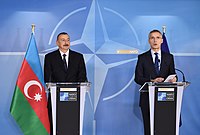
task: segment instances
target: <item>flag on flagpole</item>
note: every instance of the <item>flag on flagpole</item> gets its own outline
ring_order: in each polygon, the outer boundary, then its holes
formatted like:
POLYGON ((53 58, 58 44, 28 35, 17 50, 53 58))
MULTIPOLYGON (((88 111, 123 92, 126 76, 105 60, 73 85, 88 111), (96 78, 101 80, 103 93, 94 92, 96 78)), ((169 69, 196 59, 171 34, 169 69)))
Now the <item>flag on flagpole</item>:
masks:
POLYGON ((167 41, 165 34, 165 33, 164 31, 162 36, 163 40, 163 43, 161 45, 161 50, 165 52, 170 53, 167 41))
POLYGON ((20 70, 16 84, 15 89, 13 96, 12 102, 10 108, 10 112, 21 129, 24 134, 25 135, 49 135, 50 131, 50 127, 49 123, 47 105, 47 99, 45 91, 45 87, 42 70, 36 45, 35 36, 34 38, 34 33, 32 32, 27 51, 20 70))
MULTIPOLYGON (((162 37, 163 39, 163 43, 161 45, 161 49, 163 52, 170 53, 167 40, 165 35, 166 27, 167 26, 163 26, 163 33, 162 37)), ((180 115, 180 119, 179 126, 180 128, 182 124, 182 119, 180 115)))

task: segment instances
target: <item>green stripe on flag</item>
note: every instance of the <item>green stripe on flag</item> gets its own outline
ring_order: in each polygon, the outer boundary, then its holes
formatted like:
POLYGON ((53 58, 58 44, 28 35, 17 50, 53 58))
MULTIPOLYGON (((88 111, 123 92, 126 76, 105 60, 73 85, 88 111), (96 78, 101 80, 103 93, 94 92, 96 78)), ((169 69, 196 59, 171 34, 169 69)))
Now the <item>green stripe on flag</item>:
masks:
POLYGON ((14 95, 12 101, 11 107, 10 110, 11 114, 19 125, 24 134, 25 135, 48 135, 48 133, 32 108, 29 103, 24 96, 20 90, 19 87, 16 86, 14 95))

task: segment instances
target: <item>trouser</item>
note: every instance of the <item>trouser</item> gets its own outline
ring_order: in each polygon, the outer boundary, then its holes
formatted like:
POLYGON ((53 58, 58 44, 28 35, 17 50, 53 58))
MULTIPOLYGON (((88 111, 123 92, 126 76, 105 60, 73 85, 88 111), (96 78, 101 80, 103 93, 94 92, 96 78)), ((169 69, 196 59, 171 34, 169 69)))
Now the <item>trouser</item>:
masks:
POLYGON ((150 135, 150 116, 149 105, 147 106, 141 106, 142 115, 143 119, 144 131, 144 135, 150 135))

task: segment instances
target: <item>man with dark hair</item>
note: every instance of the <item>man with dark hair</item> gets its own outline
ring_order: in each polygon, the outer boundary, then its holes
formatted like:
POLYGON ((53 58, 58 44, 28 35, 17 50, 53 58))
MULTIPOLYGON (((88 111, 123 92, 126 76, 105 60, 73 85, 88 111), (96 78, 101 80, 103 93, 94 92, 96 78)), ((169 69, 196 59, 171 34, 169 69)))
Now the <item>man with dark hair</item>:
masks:
MULTIPOLYGON (((44 78, 46 83, 49 82, 55 82, 53 83, 60 82, 85 82, 87 81, 87 77, 85 64, 84 60, 83 55, 70 49, 70 39, 69 35, 65 32, 61 32, 63 33, 58 34, 57 38, 56 43, 59 48, 58 50, 51 52, 45 55, 44 70, 44 78)), ((52 121, 52 113, 50 96, 49 94, 48 103, 49 116, 51 128, 51 135, 53 134, 52 121)))
MULTIPOLYGON (((145 82, 163 82, 169 75, 176 74, 175 72, 174 59, 172 54, 166 53, 162 51, 161 50, 161 45, 163 41, 162 37, 162 33, 158 30, 153 30, 149 33, 148 40, 151 49, 146 52, 142 54, 138 55, 138 59, 135 71, 135 82, 140 85, 142 86, 145 82)), ((149 101, 149 93, 147 92, 141 92, 140 95, 140 105, 142 113, 144 126, 144 134, 146 135, 150 135, 150 120, 149 101)), ((176 82, 177 78, 176 77, 172 79, 171 78, 170 82, 176 82)))
POLYGON ((87 81, 86 70, 85 64, 84 60, 83 55, 77 52, 70 50, 70 38, 68 34, 64 32, 58 34, 56 43, 59 48, 59 49, 50 53, 46 55, 45 54, 44 70, 44 74, 45 82, 83 82, 87 81))

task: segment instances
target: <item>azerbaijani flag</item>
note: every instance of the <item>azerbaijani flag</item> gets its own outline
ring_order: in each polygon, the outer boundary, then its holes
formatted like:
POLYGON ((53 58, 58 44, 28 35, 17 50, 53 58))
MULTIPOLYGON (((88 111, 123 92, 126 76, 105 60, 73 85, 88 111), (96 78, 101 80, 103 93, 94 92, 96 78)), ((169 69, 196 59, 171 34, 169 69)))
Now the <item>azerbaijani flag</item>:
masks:
POLYGON ((26 54, 21 67, 18 77, 10 109, 11 116, 12 115, 24 134, 25 135, 49 135, 50 131, 50 127, 49 123, 47 105, 47 99, 45 91, 43 75, 41 66, 34 36, 34 33, 32 33, 31 36, 26 54))

